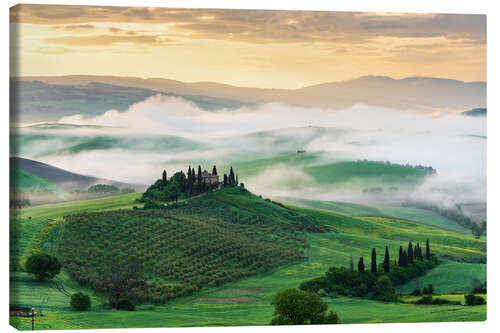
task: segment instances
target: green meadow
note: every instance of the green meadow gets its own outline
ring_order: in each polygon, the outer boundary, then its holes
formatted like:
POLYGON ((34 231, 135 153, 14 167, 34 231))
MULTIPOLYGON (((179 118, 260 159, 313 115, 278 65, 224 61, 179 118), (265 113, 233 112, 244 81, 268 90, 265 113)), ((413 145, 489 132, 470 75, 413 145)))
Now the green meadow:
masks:
MULTIPOLYGON (((415 209, 402 208, 395 210, 359 205, 350 207, 346 204, 344 209, 355 209, 350 215, 322 207, 315 209, 296 206, 281 206, 264 200, 250 193, 227 188, 191 200, 191 204, 207 207, 214 222, 226 216, 238 216, 242 219, 261 215, 280 223, 296 223, 304 220, 330 228, 330 233, 303 232, 309 246, 304 249, 306 259, 216 287, 208 286, 191 295, 172 299, 163 304, 143 303, 133 312, 110 310, 106 307, 107 299, 70 279, 65 270, 55 279, 59 282, 38 282, 23 272, 11 272, 10 305, 33 306, 42 309, 44 316, 37 318, 37 328, 46 329, 193 326, 245 325, 268 325, 274 311, 271 301, 275 293, 289 287, 298 287, 302 282, 320 276, 331 266, 348 266, 350 257, 369 256, 373 247, 377 250, 377 261, 382 262, 385 245, 389 246, 391 258, 395 258, 400 245, 405 247, 408 241, 425 243, 426 238, 430 240, 432 251, 444 261, 425 275, 397 288, 400 292, 409 293, 415 288, 432 283, 439 294, 454 294, 458 297, 469 290, 475 281, 484 281, 486 277, 486 239, 475 239, 470 235, 450 227, 449 222, 415 209), (72 312, 69 306, 69 297, 56 286, 60 284, 70 293, 82 291, 92 296, 92 308, 85 312, 72 312)), ((134 193, 114 197, 54 204, 25 208, 12 212, 11 223, 11 268, 14 260, 20 267, 28 254, 40 251, 57 254, 61 232, 64 227, 64 216, 78 213, 128 209, 139 205, 135 201, 141 194, 134 193)), ((366 299, 340 297, 324 299, 339 316, 342 323, 409 322, 436 321, 481 321, 486 319, 486 306, 459 306, 455 305, 427 306, 399 303, 387 303, 366 299)), ((196 218, 205 218, 203 210, 192 212, 180 209, 170 211, 174 216, 196 218)), ((11 324, 20 329, 32 329, 29 319, 11 316, 11 324)))

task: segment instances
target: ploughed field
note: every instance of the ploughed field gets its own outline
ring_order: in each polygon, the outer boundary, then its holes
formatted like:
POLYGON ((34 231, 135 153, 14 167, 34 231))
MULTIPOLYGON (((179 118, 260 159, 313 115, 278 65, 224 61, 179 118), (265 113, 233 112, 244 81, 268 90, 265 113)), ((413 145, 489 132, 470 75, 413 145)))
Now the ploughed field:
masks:
MULTIPOLYGON (((389 246, 391 258, 397 258, 397 250, 409 242, 424 244, 426 239, 430 240, 433 252, 444 262, 423 276, 397 288, 406 293, 432 282, 437 293, 454 294, 456 298, 471 290, 472 282, 485 280, 486 241, 453 229, 445 221, 430 223, 425 214, 413 209, 394 209, 388 218, 379 215, 350 216, 334 210, 304 208, 273 203, 238 188, 226 188, 179 204, 179 208, 164 210, 142 210, 134 200, 137 194, 20 209, 11 218, 11 305, 42 308, 45 316, 37 319, 38 327, 48 329, 233 325, 268 325, 274 311, 271 301, 275 293, 321 275, 331 266, 348 266, 350 256, 370 258, 371 248, 376 247, 378 262, 382 262, 385 245, 389 246), (147 277, 147 287, 135 312, 111 311, 107 308, 107 298, 93 290, 92 279, 112 258, 116 261, 138 261, 143 274, 147 277), (28 255, 39 251, 58 256, 63 261, 63 271, 54 281, 38 282, 21 270, 28 255), (70 311, 69 298, 65 290, 69 293, 82 291, 93 296, 90 312, 78 313, 70 311)), ((340 297, 324 299, 339 316, 342 323, 429 321, 469 321, 486 320, 486 306, 467 307, 454 305, 432 306, 398 303, 386 303, 365 299, 340 297)), ((29 318, 11 317, 11 323, 18 329, 31 329, 29 318)))

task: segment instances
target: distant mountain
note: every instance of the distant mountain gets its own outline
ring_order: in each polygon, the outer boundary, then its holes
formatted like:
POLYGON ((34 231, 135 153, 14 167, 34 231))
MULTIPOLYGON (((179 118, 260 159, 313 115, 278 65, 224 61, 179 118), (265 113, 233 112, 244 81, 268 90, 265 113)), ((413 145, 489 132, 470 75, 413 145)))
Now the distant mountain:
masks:
POLYGON ((477 108, 466 111, 460 113, 465 116, 480 117, 485 117, 487 114, 487 109, 485 108, 477 108))
MULTIPOLYGON (((159 93, 159 91, 122 85, 115 85, 99 82, 89 82, 82 85, 75 83, 70 85, 46 83, 39 80, 30 81, 18 80, 10 80, 10 113, 12 122, 45 122, 56 121, 62 117, 77 114, 82 114, 88 116, 100 115, 109 110, 114 109, 120 111, 124 111, 131 105, 159 93)), ((182 95, 172 93, 162 92, 163 94, 181 97, 196 104, 203 109, 210 110, 226 108, 237 108, 244 104, 237 101, 200 96, 182 95)))
MULTIPOLYGON (((95 93, 106 90, 105 95, 109 101, 117 90, 133 87, 140 90, 133 96, 138 97, 158 92, 178 95, 193 100, 206 109, 215 109, 224 106, 231 108, 243 105, 252 105, 273 102, 281 102, 304 107, 325 107, 335 109, 345 108, 357 104, 363 104, 402 109, 415 109, 432 112, 437 108, 443 109, 462 110, 486 105, 486 82, 464 82, 456 80, 424 77, 410 77, 402 79, 394 79, 383 76, 366 76, 351 80, 321 84, 293 90, 287 89, 268 89, 239 87, 212 82, 206 82, 186 83, 173 80, 157 78, 145 79, 134 77, 95 76, 75 75, 70 76, 20 77, 11 79, 11 84, 23 86, 20 82, 38 81, 48 85, 67 86, 82 89, 94 88, 95 93)), ((22 101, 24 94, 21 89, 16 95, 22 101)))
POLYGON ((130 184, 78 174, 61 169, 38 161, 17 157, 10 157, 10 169, 23 174, 23 172, 33 175, 46 182, 54 185, 66 191, 73 191, 78 189, 82 190, 87 188, 92 185, 99 184, 105 184, 114 185, 120 188, 127 188, 131 187, 137 190, 144 190, 144 185, 130 184))

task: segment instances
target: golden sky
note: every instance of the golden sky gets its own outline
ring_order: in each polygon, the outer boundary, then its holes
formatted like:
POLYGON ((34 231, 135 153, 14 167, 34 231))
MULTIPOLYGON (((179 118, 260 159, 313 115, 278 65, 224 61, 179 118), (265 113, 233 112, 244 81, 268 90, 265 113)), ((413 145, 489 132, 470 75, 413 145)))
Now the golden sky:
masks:
POLYGON ((168 78, 187 82, 210 81, 242 86, 273 88, 297 88, 320 83, 351 79, 366 75, 384 75, 396 78, 412 76, 424 76, 448 78, 466 81, 486 81, 486 15, 364 13, 342 12, 281 11, 118 7, 40 5, 19 5, 11 8, 11 76, 82 74, 168 78))

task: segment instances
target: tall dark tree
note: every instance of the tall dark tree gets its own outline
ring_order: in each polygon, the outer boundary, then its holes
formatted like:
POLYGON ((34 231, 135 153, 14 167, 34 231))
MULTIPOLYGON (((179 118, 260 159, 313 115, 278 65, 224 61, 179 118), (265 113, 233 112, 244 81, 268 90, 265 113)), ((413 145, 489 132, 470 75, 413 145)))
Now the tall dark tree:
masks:
POLYGON ((358 272, 363 273, 365 272, 365 267, 363 257, 360 257, 359 261, 358 262, 358 272))
POLYGON ((196 175, 195 170, 193 167, 191 170, 192 174, 192 178, 193 184, 194 185, 196 179, 196 175))
POLYGON ((223 187, 227 187, 228 185, 228 179, 227 174, 224 174, 223 181, 223 187))
POLYGON ((404 263, 403 258, 403 249, 401 245, 399 249, 398 266, 403 267, 404 263))
POLYGON ((229 186, 234 186, 235 184, 235 176, 232 166, 230 168, 229 178, 228 181, 229 182, 229 186))
POLYGON ((166 186, 167 182, 167 174, 166 170, 164 170, 162 176, 162 185, 165 186, 166 186))
POLYGON ((199 164, 198 168, 197 183, 200 188, 202 184, 202 174, 201 167, 199 164))
POLYGON ((191 167, 189 165, 187 173, 187 191, 189 192, 189 196, 192 192, 193 188, 193 182, 194 182, 191 171, 191 167))
POLYGON ((415 248, 415 252, 414 255, 415 259, 421 260, 422 258, 422 254, 421 249, 419 244, 418 242, 415 248))
POLYGON ((414 260, 414 251, 413 246, 411 240, 408 245, 407 253, 408 255, 408 262, 409 264, 413 264, 414 260))
POLYGON ((371 260, 371 271, 375 276, 377 273, 377 269, 376 256, 376 252, 375 248, 372 249, 371 260))
POLYGON ((402 265, 403 267, 407 267, 408 265, 408 256, 406 251, 403 251, 402 261, 402 265))
POLYGON ((212 174, 217 175, 217 169, 215 164, 213 167, 212 174))
POLYGON ((431 255, 429 243, 429 241, 427 238, 426 243, 426 253, 425 255, 427 260, 429 260, 431 255))
POLYGON ((350 272, 353 272, 354 270, 354 265, 352 255, 350 258, 350 272))
POLYGON ((388 273, 390 270, 390 259, 388 247, 386 244, 385 250, 385 254, 384 258, 383 265, 384 272, 388 273))

